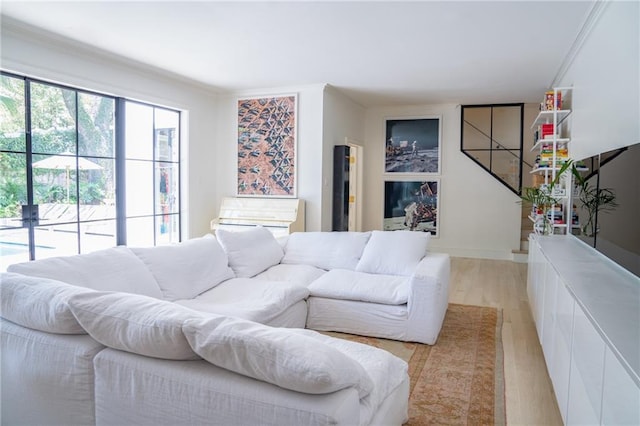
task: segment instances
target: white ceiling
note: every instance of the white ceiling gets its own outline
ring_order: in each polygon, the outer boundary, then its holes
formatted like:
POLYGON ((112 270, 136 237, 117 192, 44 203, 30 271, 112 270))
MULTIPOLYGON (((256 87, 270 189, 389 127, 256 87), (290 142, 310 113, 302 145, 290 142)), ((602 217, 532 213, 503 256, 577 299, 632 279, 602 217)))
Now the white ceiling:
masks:
POLYGON ((510 102, 538 102, 542 91, 551 85, 579 33, 594 2, 590 1, 465 1, 291 2, 145 1, 102 1, 42 2, 1 0, 1 13, 10 18, 197 81, 220 91, 245 91, 323 83, 337 87, 364 106, 403 104, 452 103, 468 104, 510 102))

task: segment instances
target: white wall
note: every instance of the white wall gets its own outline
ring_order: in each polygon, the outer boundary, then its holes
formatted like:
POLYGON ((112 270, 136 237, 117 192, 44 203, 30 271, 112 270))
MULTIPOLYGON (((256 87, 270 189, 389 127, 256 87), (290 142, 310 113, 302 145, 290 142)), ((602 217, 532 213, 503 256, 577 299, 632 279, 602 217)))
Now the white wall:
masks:
MULTIPOLYGON (((440 188, 440 237, 433 239, 432 248, 459 256, 510 258, 512 249, 518 248, 520 232, 520 208, 517 197, 460 152, 460 110, 454 104, 382 107, 365 110, 325 84, 264 90, 221 96, 202 86, 91 50, 43 33, 33 33, 2 22, 2 68, 35 77, 149 102, 183 110, 187 119, 188 137, 183 197, 186 216, 186 237, 197 236, 209 231, 209 222, 218 212, 220 197, 236 195, 236 100, 238 96, 290 93, 298 93, 298 196, 307 202, 307 230, 330 230, 332 146, 349 137, 364 142, 364 229, 382 229, 383 193, 384 120, 388 117, 441 115, 443 130, 440 188)), ((573 85, 571 156, 578 158, 640 141, 640 65, 639 2, 606 2, 599 17, 557 85, 573 85)), ((525 119, 525 151, 528 144, 527 126, 531 123, 525 119)))
POLYGON ((606 151, 640 142, 640 3, 636 1, 631 2, 614 1, 602 3, 600 14, 594 21, 596 24, 586 36, 558 85, 563 86, 573 86, 571 108, 571 136, 570 155, 576 159, 581 159, 606 151))
POLYGON ((345 138, 364 144, 364 131, 365 109, 342 93, 331 86, 326 86, 324 93, 323 116, 323 186, 322 209, 322 220, 321 229, 329 232, 332 228, 333 159, 333 147, 337 145, 345 145, 345 138))
POLYGON ((507 259, 512 259, 511 250, 519 248, 520 230, 520 209, 519 198, 471 160, 460 152, 460 108, 454 104, 373 108, 366 111, 365 147, 364 158, 365 169, 364 180, 364 230, 382 229, 384 207, 384 174, 385 118, 430 116, 441 115, 442 137, 441 146, 442 152, 441 175, 432 177, 440 180, 440 203, 438 215, 440 236, 431 240, 430 246, 433 250, 445 252, 455 256, 507 259))
POLYGON ((296 151, 297 169, 297 197, 305 200, 306 217, 305 218, 307 231, 320 231, 322 226, 323 204, 322 198, 323 184, 322 180, 323 166, 322 112, 324 84, 297 87, 285 87, 265 89, 248 92, 240 92, 220 97, 220 106, 216 120, 217 126, 216 143, 218 147, 218 156, 212 165, 215 169, 215 178, 220 192, 214 201, 218 207, 222 196, 236 196, 237 174, 237 98, 287 94, 297 94, 297 147, 296 151))
POLYGON ((139 67, 121 60, 49 34, 17 27, 2 21, 2 69, 32 77, 100 92, 107 94, 135 99, 182 110, 188 131, 183 148, 184 174, 182 178, 183 225, 183 239, 209 233, 209 222, 218 210, 216 205, 217 189, 215 178, 211 173, 213 161, 218 155, 214 136, 216 131, 213 118, 217 115, 217 105, 216 94, 209 89, 171 76, 164 75, 149 68, 139 67))

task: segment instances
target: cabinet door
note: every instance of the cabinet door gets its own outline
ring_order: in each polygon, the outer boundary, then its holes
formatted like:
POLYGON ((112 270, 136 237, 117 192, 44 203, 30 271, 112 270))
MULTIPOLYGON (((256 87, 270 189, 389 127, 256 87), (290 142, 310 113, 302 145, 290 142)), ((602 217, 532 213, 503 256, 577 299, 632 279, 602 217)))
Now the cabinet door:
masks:
POLYGON ((545 308, 544 304, 545 300, 546 282, 548 271, 553 268, 546 262, 542 263, 539 271, 540 275, 538 277, 538 285, 536 286, 535 303, 535 322, 538 334, 538 339, 542 344, 543 336, 543 331, 546 326, 544 319, 544 312, 545 308))
POLYGON ((640 425, 640 389, 610 349, 607 347, 605 355, 605 369, 603 387, 602 418, 602 424, 607 425, 640 425))
POLYGON ((544 303, 543 320, 544 324, 541 342, 543 352, 547 366, 548 372, 551 373, 553 369, 554 357, 554 349, 555 339, 554 335, 556 331, 556 295, 559 278, 554 269, 550 266, 545 269, 545 275, 544 284, 545 288, 544 293, 544 303))
POLYGON ((536 239, 530 237, 529 242, 528 276, 527 287, 527 294, 532 315, 534 322, 537 322, 536 313, 536 304, 535 306, 537 289, 540 284, 541 269, 543 265, 541 260, 542 255, 536 239))
POLYGON ((556 324, 554 338, 554 343, 553 368, 549 371, 560 412, 564 423, 567 424, 567 408, 569 389, 569 382, 571 362, 571 350, 575 301, 573 297, 569 292, 563 282, 558 282, 556 294, 556 324))
POLYGON ((600 423, 602 389, 604 362, 605 345, 603 340, 584 313, 580 308, 576 307, 574 314, 574 320, 572 352, 572 357, 570 373, 569 398, 567 416, 567 424, 592 425, 600 423))

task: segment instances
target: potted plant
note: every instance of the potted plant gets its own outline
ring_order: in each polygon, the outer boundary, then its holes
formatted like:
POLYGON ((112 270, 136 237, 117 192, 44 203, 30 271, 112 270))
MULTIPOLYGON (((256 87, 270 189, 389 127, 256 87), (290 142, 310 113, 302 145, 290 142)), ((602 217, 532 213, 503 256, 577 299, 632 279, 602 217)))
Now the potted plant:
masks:
POLYGON ((582 204, 587 213, 587 221, 581 227, 582 234, 589 237, 593 237, 598 231, 596 224, 596 215, 601 212, 606 212, 615 210, 618 206, 615 192, 610 188, 599 188, 589 184, 585 178, 581 175, 574 165, 572 171, 578 191, 578 198, 582 204))
POLYGON ((553 222, 549 217, 549 213, 555 214, 555 212, 551 212, 552 206, 560 204, 560 199, 554 195, 556 186, 557 186, 563 173, 572 165, 572 161, 570 160, 563 164, 556 174, 554 179, 547 185, 539 187, 525 187, 520 195, 521 201, 532 205, 532 210, 531 217, 534 222, 534 232, 538 234, 548 235, 553 233, 553 222))

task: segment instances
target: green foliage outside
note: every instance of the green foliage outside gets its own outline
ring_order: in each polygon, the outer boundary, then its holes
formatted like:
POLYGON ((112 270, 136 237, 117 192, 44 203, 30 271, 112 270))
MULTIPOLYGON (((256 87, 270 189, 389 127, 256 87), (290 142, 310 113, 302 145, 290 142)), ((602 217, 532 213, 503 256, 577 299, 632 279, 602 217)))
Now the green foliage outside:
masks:
MULTIPOLYGON (((114 103, 113 99, 33 82, 30 84, 32 153, 34 162, 65 152, 75 153, 77 149, 80 156, 114 157, 114 103)), ((2 75, 0 83, 0 219, 20 216, 21 205, 27 202, 26 184, 25 85, 24 80, 2 75)), ((103 161, 101 170, 71 170, 69 182, 69 203, 77 203, 77 179, 80 183, 80 204, 100 204, 104 198, 113 198, 113 186, 114 178, 113 161, 103 161)), ((67 196, 65 169, 47 169, 33 168, 34 203, 67 203, 67 196)))

